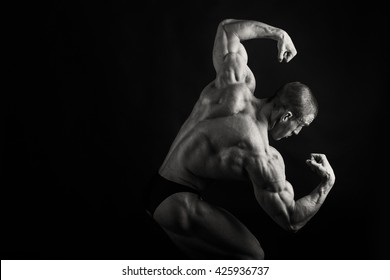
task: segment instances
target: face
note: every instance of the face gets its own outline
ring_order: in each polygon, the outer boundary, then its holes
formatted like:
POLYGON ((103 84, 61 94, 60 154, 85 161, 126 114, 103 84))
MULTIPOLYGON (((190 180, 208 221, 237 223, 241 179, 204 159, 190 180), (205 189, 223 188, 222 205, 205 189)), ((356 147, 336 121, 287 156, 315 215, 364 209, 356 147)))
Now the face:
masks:
POLYGON ((271 135, 274 140, 279 140, 285 138, 287 138, 293 135, 298 135, 302 129, 303 128, 310 125, 310 124, 314 119, 314 115, 312 114, 307 116, 306 115, 304 119, 299 119, 293 118, 292 114, 289 112, 287 112, 281 116, 279 120, 271 130, 270 133, 271 135))

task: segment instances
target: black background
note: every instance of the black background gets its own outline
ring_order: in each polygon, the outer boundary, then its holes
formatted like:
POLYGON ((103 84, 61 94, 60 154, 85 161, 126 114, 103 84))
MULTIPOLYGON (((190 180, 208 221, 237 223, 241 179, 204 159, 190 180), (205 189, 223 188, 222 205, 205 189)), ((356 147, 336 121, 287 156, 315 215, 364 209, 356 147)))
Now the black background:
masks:
POLYGON ((331 4, 327 1, 316 2, 290 1, 232 1, 210 0, 171 4, 167 2, 136 1, 57 1, 18 8, 9 25, 14 28, 5 44, 10 48, 11 65, 6 76, 12 86, 3 93, 7 98, 3 117, 2 162, 2 258, 53 259, 171 259, 184 258, 171 245, 168 239, 144 213, 141 203, 141 190, 161 164, 179 128, 189 114, 201 91, 215 76, 211 55, 217 24, 225 18, 252 19, 282 28, 290 34, 299 53, 289 64, 278 64, 276 42, 269 40, 253 40, 245 43, 249 57, 249 64, 257 80, 256 97, 270 96, 282 83, 298 80, 309 85, 316 95, 320 105, 319 117, 297 137, 272 143, 285 158, 287 179, 294 185, 296 199, 307 193, 319 182, 304 164, 311 152, 325 152, 336 173, 336 183, 326 202, 314 218, 297 235, 284 232, 267 217, 255 202, 250 185, 234 182, 222 182, 207 194, 209 200, 228 209, 244 222, 259 239, 268 259, 387 259, 388 243, 386 143, 388 98, 387 71, 389 56, 387 41, 388 18, 383 5, 363 1, 352 5, 331 4))

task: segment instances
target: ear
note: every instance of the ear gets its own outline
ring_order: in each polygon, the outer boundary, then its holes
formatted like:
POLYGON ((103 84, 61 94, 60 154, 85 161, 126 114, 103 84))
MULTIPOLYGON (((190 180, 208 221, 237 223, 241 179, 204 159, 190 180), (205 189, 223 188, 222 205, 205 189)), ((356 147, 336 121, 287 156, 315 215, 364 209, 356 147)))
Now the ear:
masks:
POLYGON ((280 120, 281 122, 285 122, 289 120, 293 117, 293 115, 291 111, 287 111, 283 113, 280 120))

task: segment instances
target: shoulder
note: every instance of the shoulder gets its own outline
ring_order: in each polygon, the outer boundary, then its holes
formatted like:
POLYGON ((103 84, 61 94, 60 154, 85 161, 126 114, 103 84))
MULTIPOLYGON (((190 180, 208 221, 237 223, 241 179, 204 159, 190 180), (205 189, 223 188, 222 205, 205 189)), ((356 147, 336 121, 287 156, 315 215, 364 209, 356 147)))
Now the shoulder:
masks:
POLYGON ((215 81, 206 86, 203 90, 200 95, 199 100, 201 104, 212 104, 221 106, 225 106, 231 104, 235 104, 245 102, 250 102, 254 97, 252 93, 251 88, 249 88, 247 84, 243 83, 232 84, 223 88, 218 88, 215 81))
POLYGON ((266 147, 268 148, 260 148, 255 152, 253 153, 251 157, 250 164, 251 164, 257 167, 261 166, 266 167, 269 165, 282 165, 280 166, 284 168, 284 161, 282 156, 279 151, 277 151, 274 147, 270 146, 266 147))
POLYGON ((268 159, 270 160, 281 161, 279 162, 284 163, 283 157, 282 156, 279 151, 275 148, 271 146, 268 146, 266 150, 265 149, 265 153, 268 159))
POLYGON ((285 175, 285 167, 283 158, 279 152, 273 147, 269 146, 253 154, 249 160, 247 166, 247 170, 249 175, 251 179, 256 185, 263 186, 274 185, 275 182, 284 182, 286 178, 285 175))

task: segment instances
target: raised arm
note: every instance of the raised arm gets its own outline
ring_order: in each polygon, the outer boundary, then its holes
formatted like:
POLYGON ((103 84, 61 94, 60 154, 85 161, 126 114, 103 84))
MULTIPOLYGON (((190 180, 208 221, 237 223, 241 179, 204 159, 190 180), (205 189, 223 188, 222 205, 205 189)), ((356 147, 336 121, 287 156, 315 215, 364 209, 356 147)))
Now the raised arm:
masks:
POLYGON ((217 73, 221 70, 220 69, 228 54, 239 54, 245 63, 246 65, 248 57, 245 49, 241 43, 243 41, 251 39, 265 38, 272 39, 277 41, 278 57, 279 62, 285 61, 288 62, 297 54, 296 50, 289 35, 283 30, 258 21, 226 19, 219 24, 214 44, 213 55, 213 61, 214 67, 217 73))
POLYGON ((321 154, 312 154, 311 159, 307 160, 307 164, 320 176, 321 181, 317 187, 309 194, 295 201, 293 189, 291 185, 284 177, 284 168, 278 160, 273 159, 262 163, 262 167, 257 168, 257 172, 253 169, 248 171, 254 185, 255 195, 258 202, 261 206, 273 219, 277 223, 286 230, 296 231, 303 227, 317 212, 323 204, 335 181, 335 175, 325 155, 321 154))

